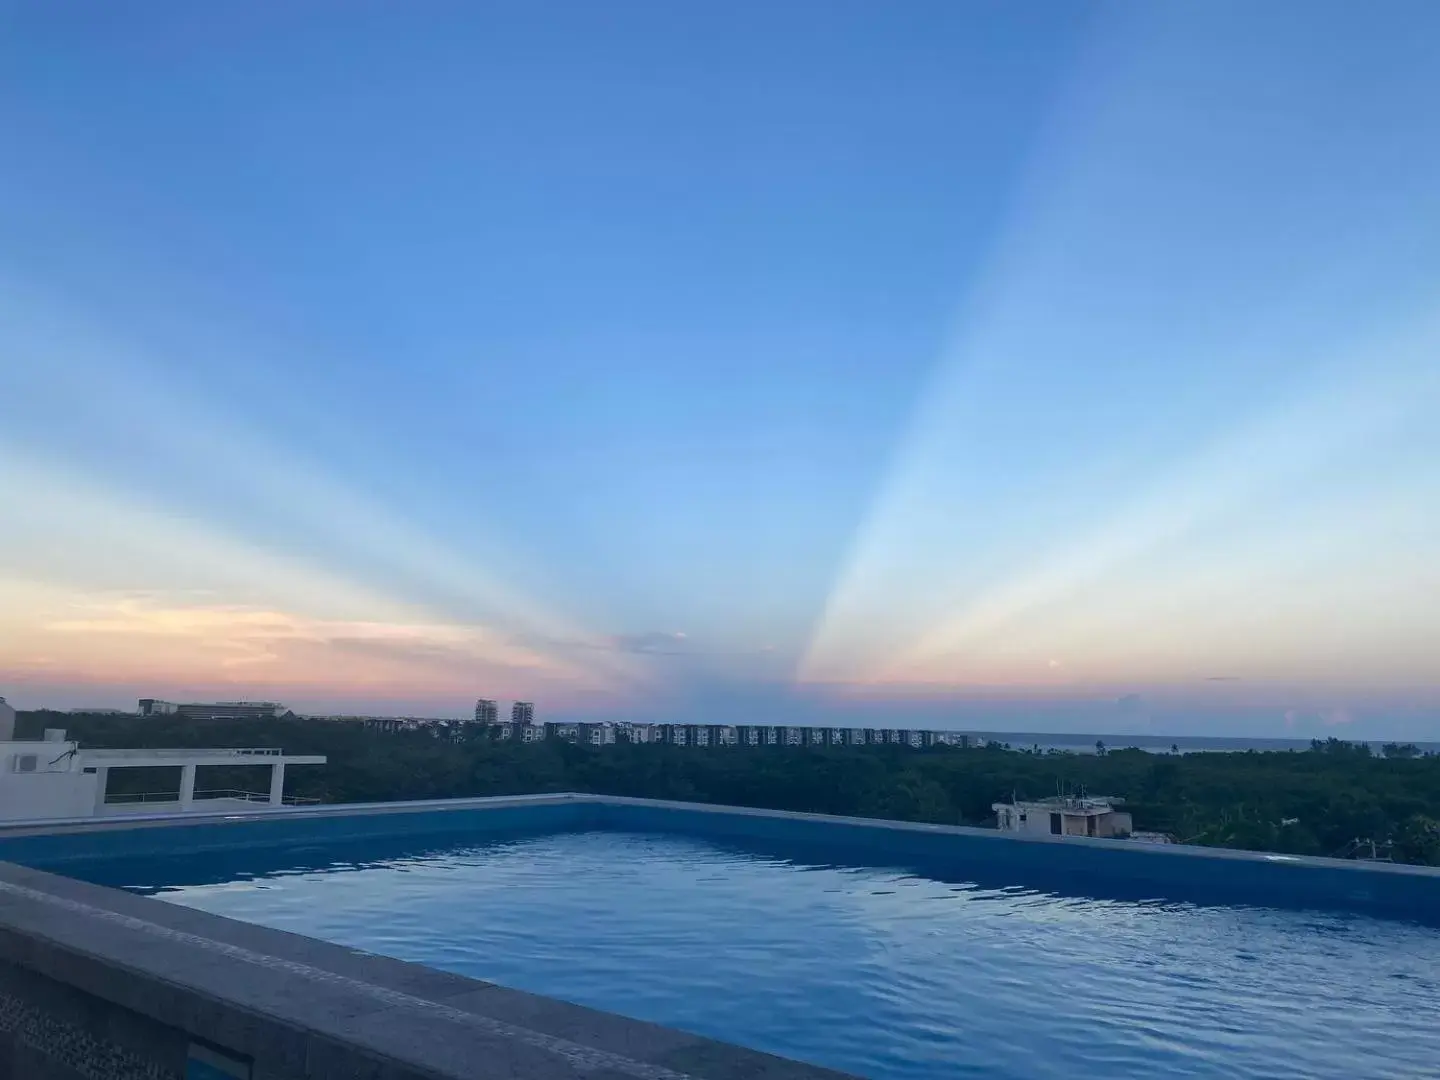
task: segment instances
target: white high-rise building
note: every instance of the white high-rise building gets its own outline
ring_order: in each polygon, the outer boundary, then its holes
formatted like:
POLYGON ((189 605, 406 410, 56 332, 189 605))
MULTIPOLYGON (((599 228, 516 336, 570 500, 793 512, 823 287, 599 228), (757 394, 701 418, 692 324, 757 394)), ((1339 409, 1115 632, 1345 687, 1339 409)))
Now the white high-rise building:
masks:
POLYGON ((474 722, 489 725, 498 723, 498 705, 495 700, 487 699, 477 699, 474 711, 474 722))
POLYGON ((528 725, 534 723, 534 702, 516 701, 512 704, 511 723, 528 725))

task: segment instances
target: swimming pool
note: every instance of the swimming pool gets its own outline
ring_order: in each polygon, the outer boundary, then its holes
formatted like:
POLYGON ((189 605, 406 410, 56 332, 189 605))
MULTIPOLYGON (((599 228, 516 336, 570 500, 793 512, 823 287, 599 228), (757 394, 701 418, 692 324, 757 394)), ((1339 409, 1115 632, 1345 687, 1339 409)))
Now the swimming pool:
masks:
MULTIPOLYGON (((1014 1080, 1100 1075, 1112 1078, 1281 1076, 1407 1078, 1432 1075, 1440 1056, 1440 933, 1422 904, 1407 918, 1385 918, 1330 901, 1310 907, 1299 889, 1218 902, 1216 877, 1256 889, 1244 872, 1274 872, 1266 862, 1153 855, 1149 884, 1142 875, 1083 873, 1084 860, 1116 850, 1113 845, 1027 845, 941 830, 875 830, 858 837, 821 821, 632 805, 607 820, 571 807, 490 817, 425 815, 322 823, 268 822, 223 826, 125 831, 49 848, 54 869, 205 910, 645 1019, 881 1080, 970 1076, 1014 1080)), ((1371 877, 1344 895, 1376 901, 1371 877)))

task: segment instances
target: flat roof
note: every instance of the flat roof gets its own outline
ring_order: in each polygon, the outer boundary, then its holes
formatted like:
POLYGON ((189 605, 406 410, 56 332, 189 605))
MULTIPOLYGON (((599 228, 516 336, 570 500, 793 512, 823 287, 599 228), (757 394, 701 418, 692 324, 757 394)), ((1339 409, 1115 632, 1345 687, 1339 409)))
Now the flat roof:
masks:
POLYGON ((107 767, 133 767, 176 764, 187 765, 291 765, 326 764, 327 758, 323 755, 285 754, 280 748, 226 748, 88 749, 82 747, 76 753, 84 762, 107 767))

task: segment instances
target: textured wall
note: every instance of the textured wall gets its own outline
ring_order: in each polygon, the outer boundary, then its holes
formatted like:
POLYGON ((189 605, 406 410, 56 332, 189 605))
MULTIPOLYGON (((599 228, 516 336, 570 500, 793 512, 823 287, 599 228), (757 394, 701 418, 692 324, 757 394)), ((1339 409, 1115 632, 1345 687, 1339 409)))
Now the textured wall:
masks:
POLYGON ((9 963, 0 964, 0 1080, 179 1080, 183 1075, 186 1037, 181 1033, 118 1006, 9 963))

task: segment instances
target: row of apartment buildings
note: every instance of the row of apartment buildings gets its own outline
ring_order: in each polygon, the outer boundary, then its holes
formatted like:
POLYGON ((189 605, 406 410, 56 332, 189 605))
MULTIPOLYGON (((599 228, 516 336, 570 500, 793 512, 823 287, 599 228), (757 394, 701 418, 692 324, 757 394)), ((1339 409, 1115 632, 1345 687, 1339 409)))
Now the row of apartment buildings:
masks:
MULTIPOLYGON (((719 725, 619 722, 536 722, 534 702, 514 701, 508 722, 499 719, 498 701, 481 698, 476 702, 473 719, 364 715, 316 715, 309 718, 360 725, 368 729, 389 732, 423 732, 456 742, 484 733, 494 740, 511 740, 528 743, 551 739, 600 746, 622 742, 700 747, 721 746, 841 746, 896 745, 920 749, 937 745, 969 746, 982 741, 965 734, 924 729, 899 729, 753 725, 719 725)), ((291 714, 284 706, 273 702, 225 702, 209 704, 175 704, 155 699, 140 699, 138 712, 143 716, 178 715, 190 718, 266 719, 291 714)))
POLYGON ((972 738, 964 734, 923 729, 895 729, 752 725, 653 724, 626 722, 489 723, 486 727, 492 739, 531 742, 553 739, 599 746, 621 742, 702 747, 719 746, 830 746, 895 745, 921 749, 937 745, 969 746, 972 738))

